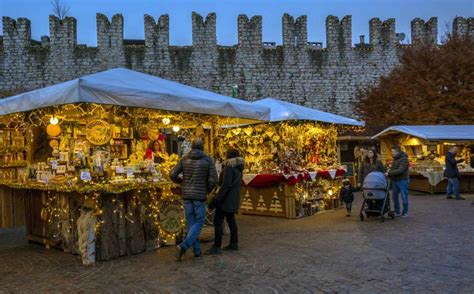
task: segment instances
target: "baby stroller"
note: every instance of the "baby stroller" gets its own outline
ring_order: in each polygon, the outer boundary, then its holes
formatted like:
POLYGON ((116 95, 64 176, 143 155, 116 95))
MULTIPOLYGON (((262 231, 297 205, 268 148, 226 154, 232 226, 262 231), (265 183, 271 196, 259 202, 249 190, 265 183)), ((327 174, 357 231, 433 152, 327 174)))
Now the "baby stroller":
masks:
POLYGON ((363 185, 363 196, 364 200, 360 212, 360 218, 362 222, 364 219, 364 214, 366 218, 373 217, 380 217, 381 221, 384 222, 386 214, 394 220, 395 214, 391 209, 391 205, 389 197, 388 184, 383 173, 379 172, 370 172, 364 180, 363 185))

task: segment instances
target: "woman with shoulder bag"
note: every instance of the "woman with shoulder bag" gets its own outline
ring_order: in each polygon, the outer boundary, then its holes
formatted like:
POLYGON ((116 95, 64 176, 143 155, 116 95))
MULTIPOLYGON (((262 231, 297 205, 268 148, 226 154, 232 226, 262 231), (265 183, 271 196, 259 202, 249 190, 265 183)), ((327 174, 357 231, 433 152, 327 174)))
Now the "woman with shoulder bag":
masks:
POLYGON ((225 218, 230 228, 230 244, 223 250, 238 250, 238 230, 235 215, 240 206, 240 191, 242 179, 242 174, 244 167, 244 160, 236 149, 229 149, 227 152, 227 158, 223 163, 219 182, 220 186, 214 201, 215 209, 214 223, 215 231, 215 237, 213 246, 207 252, 211 254, 222 254, 222 248, 223 222, 225 218))

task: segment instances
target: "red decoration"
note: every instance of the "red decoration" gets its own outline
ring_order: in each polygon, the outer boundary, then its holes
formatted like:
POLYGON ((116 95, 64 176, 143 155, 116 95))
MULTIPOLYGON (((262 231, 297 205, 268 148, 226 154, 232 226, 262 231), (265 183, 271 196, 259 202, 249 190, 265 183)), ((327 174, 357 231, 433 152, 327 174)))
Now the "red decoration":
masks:
MULTIPOLYGON (((247 186, 257 188, 267 187, 272 186, 278 185, 285 182, 290 186, 294 185, 303 181, 311 181, 311 175, 307 172, 303 172, 305 173, 301 173, 294 175, 292 175, 287 178, 282 174, 260 174, 255 177, 251 182, 247 184, 247 186)), ((332 179, 332 178, 328 170, 321 170, 317 172, 317 177, 321 178, 332 179)), ((345 174, 345 169, 337 169, 335 177, 343 177, 345 174)))

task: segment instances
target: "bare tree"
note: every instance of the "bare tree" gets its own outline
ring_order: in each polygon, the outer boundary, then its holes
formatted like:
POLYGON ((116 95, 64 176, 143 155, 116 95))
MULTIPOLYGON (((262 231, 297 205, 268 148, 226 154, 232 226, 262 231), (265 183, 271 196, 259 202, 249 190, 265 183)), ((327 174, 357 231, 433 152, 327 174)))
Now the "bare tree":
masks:
POLYGON ((50 2, 52 6, 52 10, 53 14, 57 16, 59 19, 63 20, 68 14, 70 10, 70 7, 64 2, 60 0, 50 0, 50 2))

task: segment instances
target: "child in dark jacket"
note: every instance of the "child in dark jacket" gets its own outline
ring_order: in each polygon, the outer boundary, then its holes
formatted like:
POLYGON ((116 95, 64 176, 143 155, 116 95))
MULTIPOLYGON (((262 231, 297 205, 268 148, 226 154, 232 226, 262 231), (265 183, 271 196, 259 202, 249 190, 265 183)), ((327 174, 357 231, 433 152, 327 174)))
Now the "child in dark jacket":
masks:
POLYGON ((342 187, 340 191, 339 197, 341 201, 343 201, 346 207, 347 212, 346 216, 348 217, 351 215, 352 203, 354 200, 354 195, 353 193, 357 191, 357 189, 353 187, 348 179, 344 179, 342 183, 342 187))

